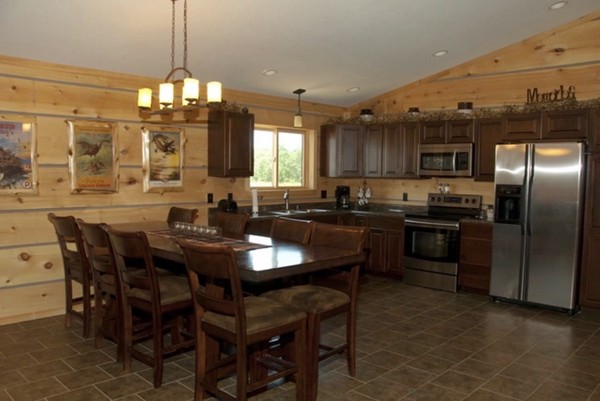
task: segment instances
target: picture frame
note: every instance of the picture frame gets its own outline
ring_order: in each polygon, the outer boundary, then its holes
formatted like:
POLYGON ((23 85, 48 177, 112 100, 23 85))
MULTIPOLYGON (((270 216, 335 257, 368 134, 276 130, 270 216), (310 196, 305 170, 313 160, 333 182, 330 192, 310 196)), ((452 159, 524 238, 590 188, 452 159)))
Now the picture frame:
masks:
POLYGON ((118 192, 119 165, 117 127, 116 123, 107 122, 79 120, 75 121, 66 121, 69 129, 69 175, 72 194, 91 193, 114 193, 118 192))
POLYGON ((5 114, 0 114, 0 195, 38 195, 37 135, 36 134, 36 123, 35 118, 21 115, 5 114))
POLYGON ((144 175, 143 186, 144 192, 168 192, 183 191, 183 172, 184 150, 186 139, 183 129, 175 127, 142 127, 142 132, 143 144, 142 148, 143 160, 143 171, 144 175))

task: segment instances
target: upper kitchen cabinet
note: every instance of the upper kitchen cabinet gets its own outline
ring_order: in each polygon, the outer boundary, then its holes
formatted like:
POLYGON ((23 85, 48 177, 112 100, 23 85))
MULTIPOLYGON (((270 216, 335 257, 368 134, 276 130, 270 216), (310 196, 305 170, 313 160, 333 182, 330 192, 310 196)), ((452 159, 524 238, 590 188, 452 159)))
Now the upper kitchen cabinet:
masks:
POLYGON ((463 120, 431 121, 424 121, 420 123, 420 143, 427 144, 462 143, 472 143, 474 139, 474 119, 465 119, 463 120))
POLYGON ((363 177, 364 130, 362 126, 352 125, 322 125, 321 130, 320 147, 321 159, 320 175, 326 177, 363 177))
POLYGON ((253 164, 254 154, 253 149, 254 115, 247 113, 242 113, 223 110, 209 110, 208 133, 208 175, 215 177, 248 177, 253 175, 253 164))
POLYGON ((587 138, 588 130, 588 125, 587 110, 566 110, 564 111, 560 111, 546 112, 542 113, 542 137, 545 139, 583 139, 587 138))
POLYGON ((474 177, 476 181, 488 181, 493 182, 495 173, 495 149, 497 144, 502 142, 504 138, 504 125, 502 119, 484 119, 476 121, 475 128, 474 177))
POLYGON ((399 124, 373 125, 365 127, 364 176, 369 177, 400 178, 417 178, 417 161, 418 127, 417 123, 411 123, 399 124))
POLYGON ((505 137, 508 141, 515 140, 537 140, 541 139, 541 113, 520 113, 518 114, 512 114, 505 117, 506 131, 505 137))

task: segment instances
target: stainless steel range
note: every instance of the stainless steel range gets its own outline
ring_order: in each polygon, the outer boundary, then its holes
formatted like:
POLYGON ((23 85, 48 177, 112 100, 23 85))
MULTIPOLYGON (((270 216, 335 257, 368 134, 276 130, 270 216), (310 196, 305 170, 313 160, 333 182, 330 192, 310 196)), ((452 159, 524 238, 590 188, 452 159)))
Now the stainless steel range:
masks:
POLYGON ((460 219, 469 217, 474 218, 480 214, 482 197, 478 195, 445 194, 429 193, 427 204, 427 210, 421 213, 407 212, 405 216, 405 267, 403 277, 405 283, 454 292, 457 290, 460 234, 460 219))

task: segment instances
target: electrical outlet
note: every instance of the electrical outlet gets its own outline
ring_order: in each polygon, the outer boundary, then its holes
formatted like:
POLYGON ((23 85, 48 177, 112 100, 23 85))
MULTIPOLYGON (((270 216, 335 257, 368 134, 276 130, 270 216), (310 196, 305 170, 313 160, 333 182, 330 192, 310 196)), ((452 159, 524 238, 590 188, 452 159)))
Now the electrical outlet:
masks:
POLYGON ((207 203, 212 204, 213 202, 213 193, 208 193, 207 196, 207 203))
POLYGON ((322 199, 326 199, 327 197, 327 190, 321 190, 321 197, 322 199))
POLYGON ((404 192, 402 196, 402 200, 404 201, 408 201, 408 193, 404 192))

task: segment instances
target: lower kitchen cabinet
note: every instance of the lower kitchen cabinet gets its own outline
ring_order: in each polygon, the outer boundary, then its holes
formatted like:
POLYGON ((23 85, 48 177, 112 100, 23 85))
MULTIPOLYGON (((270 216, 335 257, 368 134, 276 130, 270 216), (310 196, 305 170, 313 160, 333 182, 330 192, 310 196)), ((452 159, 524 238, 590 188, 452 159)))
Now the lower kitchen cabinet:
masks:
POLYGON ((461 220, 460 253, 458 279, 459 290, 467 292, 473 292, 488 295, 489 293, 492 256, 492 234, 493 226, 491 222, 471 220, 461 220))
POLYGON ((352 220, 346 217, 343 221, 346 225, 365 226, 369 227, 367 242, 367 250, 369 254, 366 268, 367 272, 389 276, 400 277, 402 276, 404 264, 404 218, 363 214, 358 213, 353 215, 352 220))
POLYGON ((595 153, 588 158, 588 164, 586 191, 584 219, 581 277, 580 282, 580 304, 585 307, 600 308, 600 153, 595 153))

